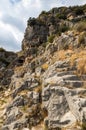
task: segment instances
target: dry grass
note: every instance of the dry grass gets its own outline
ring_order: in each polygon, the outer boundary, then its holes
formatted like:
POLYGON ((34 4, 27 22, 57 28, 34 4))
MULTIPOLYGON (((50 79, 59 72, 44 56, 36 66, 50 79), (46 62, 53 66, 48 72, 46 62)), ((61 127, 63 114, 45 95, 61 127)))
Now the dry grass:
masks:
POLYGON ((64 51, 66 50, 62 50, 60 51, 55 53, 52 59, 53 62, 51 63, 53 63, 60 60, 69 60, 70 62, 70 67, 75 66, 76 66, 77 69, 76 74, 81 75, 82 74, 86 74, 86 49, 82 49, 84 50, 80 49, 75 50, 67 49, 69 50, 64 51))
POLYGON ((20 92, 17 94, 23 96, 27 94, 29 92, 26 90, 24 90, 20 92))
POLYGON ((45 124, 43 130, 48 130, 48 128, 45 124))
POLYGON ((65 51, 63 50, 59 51, 58 54, 59 60, 64 60, 66 58, 65 53, 65 51))
POLYGON ((18 51, 20 52, 17 52, 18 57, 20 57, 24 55, 24 52, 22 51, 18 51))
POLYGON ((26 68, 21 66, 17 66, 19 67, 16 67, 14 71, 16 72, 14 73, 16 73, 22 77, 26 71, 26 68))
POLYGON ((86 41, 85 43, 86 32, 82 32, 79 36, 78 41, 78 47, 85 47, 86 41))
POLYGON ((21 66, 19 66, 15 68, 16 73, 17 72, 20 72, 21 70, 21 72, 25 70, 25 68, 21 66))
POLYGON ((80 22, 76 25, 75 30, 76 30, 80 32, 86 31, 86 22, 85 21, 81 22, 83 21, 80 22))
POLYGON ((77 68, 77 70, 80 75, 82 74, 86 74, 86 57, 83 58, 78 61, 77 68))
POLYGON ((74 54, 72 54, 72 56, 70 57, 70 64, 71 66, 74 66, 75 64, 76 63, 77 73, 81 75, 81 74, 86 74, 86 50, 84 50, 82 51, 82 50, 79 50, 79 51, 74 52, 74 54), (77 63, 76 62, 77 62, 77 63))
POLYGON ((56 51, 53 57, 52 58, 52 63, 53 63, 60 60, 64 60, 68 58, 73 54, 71 53, 75 53, 71 50, 65 50, 67 51, 63 50, 61 50, 57 52, 56 51))
POLYGON ((77 54, 73 54, 70 58, 70 65, 73 66, 75 62, 75 59, 76 61, 78 57, 77 54))
POLYGON ((42 86, 39 86, 35 88, 34 87, 34 91, 40 93, 42 90, 42 86))
POLYGON ((42 66, 42 69, 46 70, 47 68, 48 70, 49 65, 46 63, 45 62, 42 66))

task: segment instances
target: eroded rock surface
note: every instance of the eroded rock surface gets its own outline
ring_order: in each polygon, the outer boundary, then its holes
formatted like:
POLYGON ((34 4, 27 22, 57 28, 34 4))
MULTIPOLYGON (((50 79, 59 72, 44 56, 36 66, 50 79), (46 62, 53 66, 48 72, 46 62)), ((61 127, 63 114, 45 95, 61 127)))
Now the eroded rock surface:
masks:
MULTIPOLYGON (((79 8, 77 7, 69 7, 55 8, 47 12, 42 12, 38 18, 29 18, 22 45, 22 50, 16 54, 12 53, 12 57, 7 56, 8 62, 0 60, 0 68, 1 66, 0 73, 0 83, 1 87, 0 98, 0 129, 3 130, 86 130, 86 37, 86 25, 84 25, 84 29, 81 25, 81 22, 85 24, 85 17, 86 5, 79 8), (77 14, 77 8, 80 12, 80 14, 77 14), (79 27, 76 28, 74 27, 78 24, 79 27), (8 64, 11 59, 12 62, 8 64), (70 12, 73 10, 73 13, 70 12), (5 87, 5 89, 1 88, 5 87)), ((5 54, 0 52, 0 56, 4 56, 5 54)))
POLYGON ((86 81, 86 77, 84 74, 84 78, 82 81, 83 76, 78 76, 74 74, 74 70, 71 66, 70 68, 68 59, 63 61, 57 61, 48 68, 41 76, 42 77, 36 77, 35 73, 29 74, 29 72, 25 73, 23 77, 21 79, 21 76, 17 77, 17 80, 15 80, 16 76, 16 72, 13 76, 11 84, 12 94, 12 102, 8 106, 5 113, 6 119, 4 123, 4 125, 3 130, 7 128, 10 130, 10 129, 15 130, 17 128, 21 129, 26 127, 29 128, 37 125, 44 120, 45 124, 47 125, 48 129, 67 128, 71 126, 75 126, 77 122, 77 121, 81 123, 86 121, 86 94, 86 89, 84 88, 83 87, 86 81))

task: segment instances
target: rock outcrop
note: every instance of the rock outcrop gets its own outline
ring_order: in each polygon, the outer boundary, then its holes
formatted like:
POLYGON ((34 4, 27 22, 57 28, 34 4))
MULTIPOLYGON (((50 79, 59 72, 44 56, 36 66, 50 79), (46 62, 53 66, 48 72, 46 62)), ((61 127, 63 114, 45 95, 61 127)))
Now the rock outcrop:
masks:
POLYGON ((9 86, 11 79, 12 74, 13 76, 13 72, 14 64, 13 67, 8 67, 11 65, 9 64, 13 64, 12 63, 15 58, 16 60, 17 54, 12 52, 8 52, 2 48, 0 48, 0 89, 2 89, 2 90, 9 86))
MULTIPOLYGON (((4 73, 4 78, 6 74, 6 79, 10 76, 10 82, 5 82, 8 86, 6 90, 1 91, 0 100, 0 129, 3 130, 86 130, 86 31, 85 15, 86 9, 86 5, 79 7, 69 7, 55 8, 47 12, 43 11, 38 18, 29 18, 22 45, 22 51, 19 52, 11 57, 8 57, 8 62, 10 58, 11 58, 12 63, 7 64, 7 67, 4 73), (78 19, 78 23, 76 22, 78 17, 83 19, 78 19), (83 27, 82 25, 83 22, 83 27)), ((4 67, 4 63, 0 62, 0 66, 4 67)), ((2 84, 3 79, 0 79, 2 84)), ((4 55, 1 52, 0 55, 4 55)))
POLYGON ((43 82, 44 84, 42 94, 43 107, 46 109, 47 109, 48 115, 49 116, 45 118, 45 122, 48 122, 48 127, 51 128, 56 128, 61 127, 59 128, 66 127, 70 126, 69 127, 74 124, 76 125, 76 121, 83 122, 86 120, 85 113, 86 115, 86 99, 82 97, 86 94, 86 89, 84 88, 83 87, 86 82, 86 77, 85 75, 84 79, 75 75, 74 72, 75 71, 70 69, 72 68, 68 68, 68 64, 67 61, 58 61, 60 62, 56 62, 55 64, 48 68, 48 69, 44 75, 43 80, 44 80, 43 82), (66 72, 63 70, 62 69, 65 69, 67 68, 66 72), (49 76, 47 75, 47 79, 46 77, 46 74, 50 74, 49 75, 49 76), (60 71, 59 73, 58 70, 59 69, 61 69, 60 71))

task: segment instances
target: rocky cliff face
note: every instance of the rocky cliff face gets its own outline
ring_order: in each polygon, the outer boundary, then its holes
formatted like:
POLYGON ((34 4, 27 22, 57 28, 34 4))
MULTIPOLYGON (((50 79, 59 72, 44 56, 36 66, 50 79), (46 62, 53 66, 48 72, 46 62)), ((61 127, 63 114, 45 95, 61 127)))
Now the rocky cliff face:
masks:
POLYGON ((36 20, 35 18, 29 18, 22 45, 22 51, 18 53, 15 59, 9 66, 10 70, 14 65, 13 73, 11 76, 11 81, 8 85, 9 87, 5 91, 1 92, 0 103, 1 103, 0 110, 1 115, 0 116, 0 120, 1 130, 86 130, 86 31, 86 23, 85 19, 86 5, 79 7, 72 7, 68 8, 64 7, 60 8, 55 8, 47 12, 43 11, 36 20))
POLYGON ((14 66, 13 64, 13 68, 8 66, 10 66, 10 63, 11 65, 13 61, 17 56, 18 55, 12 52, 8 52, 2 48, 0 48, 0 89, 2 90, 9 86, 12 74, 13 74, 13 71, 14 66))

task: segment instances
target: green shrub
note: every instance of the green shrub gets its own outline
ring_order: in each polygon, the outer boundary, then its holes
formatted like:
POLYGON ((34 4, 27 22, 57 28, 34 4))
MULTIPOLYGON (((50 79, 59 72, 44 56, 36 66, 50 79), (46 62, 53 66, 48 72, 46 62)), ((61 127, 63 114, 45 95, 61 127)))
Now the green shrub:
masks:
POLYGON ((32 26, 36 24, 37 22, 38 21, 34 18, 32 18, 30 17, 28 21, 27 20, 28 25, 32 26))
POLYGON ((69 30, 69 27, 65 25, 63 25, 59 28, 59 32, 64 32, 69 30))
POLYGON ((0 51, 1 52, 5 52, 5 48, 4 50, 1 46, 0 51))
POLYGON ((78 15, 83 15, 84 14, 83 9, 79 8, 76 8, 75 12, 77 16, 78 15))
POLYGON ((56 16, 57 18, 65 20, 66 19, 67 19, 66 15, 64 14, 57 13, 56 16))
POLYGON ((52 43, 55 37, 55 35, 50 35, 48 38, 48 42, 52 43))
POLYGON ((46 11, 42 11, 41 14, 41 15, 46 14, 48 13, 46 11))

